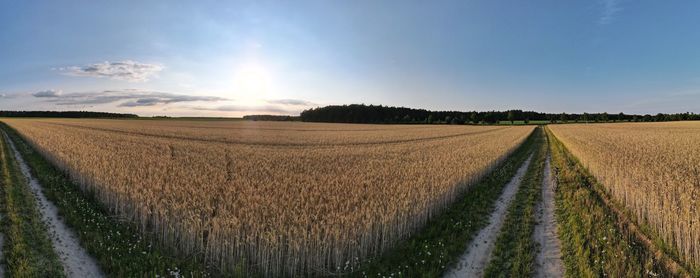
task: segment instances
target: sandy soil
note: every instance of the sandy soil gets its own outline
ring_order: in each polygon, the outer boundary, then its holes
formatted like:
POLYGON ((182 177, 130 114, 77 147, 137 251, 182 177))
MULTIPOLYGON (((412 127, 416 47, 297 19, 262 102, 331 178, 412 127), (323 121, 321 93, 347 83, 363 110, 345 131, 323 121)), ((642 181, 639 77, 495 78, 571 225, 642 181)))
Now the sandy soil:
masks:
POLYGON ((489 261, 494 248, 494 244, 505 219, 507 209, 515 196, 532 158, 532 154, 518 170, 513 178, 506 186, 502 194, 496 203, 496 207, 489 219, 489 224, 479 232, 477 236, 472 241, 466 251, 460 258, 458 262, 453 268, 446 272, 445 277, 481 277, 489 261))
POLYGON ((56 207, 50 202, 46 198, 41 190, 41 186, 36 178, 32 176, 29 168, 15 147, 13 142, 5 135, 19 165, 22 173, 26 177, 31 189, 35 196, 43 222, 47 225, 54 249, 58 253, 64 268, 65 273, 69 277, 104 277, 95 260, 81 247, 77 238, 73 232, 66 226, 60 218, 56 207))
POLYGON ((564 271, 563 264, 561 258, 561 245, 558 237, 557 226, 555 215, 555 207, 554 200, 556 183, 551 174, 551 157, 548 157, 545 163, 542 190, 542 201, 538 209, 538 224, 535 226, 534 237, 541 247, 536 259, 535 277, 563 277, 564 271))

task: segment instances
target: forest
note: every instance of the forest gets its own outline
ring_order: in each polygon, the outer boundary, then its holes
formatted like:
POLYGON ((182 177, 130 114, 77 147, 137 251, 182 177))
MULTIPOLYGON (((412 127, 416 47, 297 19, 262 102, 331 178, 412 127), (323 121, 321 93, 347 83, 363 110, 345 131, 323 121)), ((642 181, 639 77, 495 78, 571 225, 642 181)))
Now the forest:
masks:
POLYGON ((432 111, 424 109, 418 109, 377 105, 353 104, 349 105, 334 105, 310 109, 303 111, 300 116, 301 120, 307 122, 361 123, 383 123, 388 124, 392 123, 413 124, 492 124, 505 121, 529 123, 542 121, 554 123, 561 122, 615 122, 619 121, 636 122, 651 122, 693 120, 700 120, 700 114, 688 113, 666 114, 660 113, 653 115, 641 115, 618 113, 589 113, 575 114, 560 113, 560 114, 518 110, 498 111, 472 111, 468 112, 454 111, 432 111))

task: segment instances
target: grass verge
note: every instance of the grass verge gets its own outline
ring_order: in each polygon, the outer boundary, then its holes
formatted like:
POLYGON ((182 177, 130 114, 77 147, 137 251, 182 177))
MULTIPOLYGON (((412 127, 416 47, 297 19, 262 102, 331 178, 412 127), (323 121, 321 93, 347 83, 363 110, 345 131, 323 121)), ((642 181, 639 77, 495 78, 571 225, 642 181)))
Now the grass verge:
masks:
POLYGON ((11 277, 65 277, 58 255, 54 252, 47 228, 42 221, 35 198, 30 189, 15 160, 11 149, 4 136, 0 132, 0 207, 2 211, 2 230, 5 235, 3 250, 7 275, 11 277))
POLYGON ((357 271, 349 275, 357 277, 390 277, 394 276, 411 277, 439 277, 457 260, 467 247, 470 241, 478 231, 487 225, 489 216, 493 210, 495 202, 501 194, 504 187, 515 174, 537 142, 537 138, 543 135, 539 129, 534 131, 522 145, 505 160, 502 164, 476 184, 472 186, 452 205, 444 210, 440 215, 433 218, 420 230, 409 238, 377 258, 369 261, 357 271))
MULTIPOLYGON (((513 201, 509 207, 502 227, 496 240, 494 250, 489 263, 484 273, 485 277, 531 277, 534 271, 535 258, 539 249, 533 237, 534 230, 536 223, 536 208, 541 199, 541 189, 543 178, 544 163, 546 158, 548 148, 544 136, 540 134, 535 140, 537 140, 535 153, 526 173, 523 178, 519 189, 513 201)), ((538 128, 538 132, 542 133, 542 128, 538 128)))
MULTIPOLYGON (((65 223, 75 231, 79 238, 82 246, 97 260, 100 267, 108 275, 114 277, 141 277, 172 276, 203 277, 214 271, 207 269, 203 263, 194 258, 184 258, 173 256, 166 247, 161 246, 148 234, 140 233, 132 224, 120 221, 110 216, 105 208, 89 192, 84 192, 61 171, 46 160, 28 144, 11 128, 4 123, 0 123, 0 128, 6 132, 31 169, 32 173, 42 185, 44 193, 49 200, 55 204, 65 223)), ((34 216, 30 218, 40 219, 34 216)))
POLYGON ((548 131, 554 174, 557 179, 558 184, 556 192, 556 217, 560 224, 559 232, 562 245, 562 253, 566 276, 571 277, 627 277, 658 276, 665 277, 674 276, 665 266, 656 259, 652 251, 648 250, 632 231, 633 227, 606 204, 604 198, 595 188, 599 186, 595 180, 554 136, 548 131))

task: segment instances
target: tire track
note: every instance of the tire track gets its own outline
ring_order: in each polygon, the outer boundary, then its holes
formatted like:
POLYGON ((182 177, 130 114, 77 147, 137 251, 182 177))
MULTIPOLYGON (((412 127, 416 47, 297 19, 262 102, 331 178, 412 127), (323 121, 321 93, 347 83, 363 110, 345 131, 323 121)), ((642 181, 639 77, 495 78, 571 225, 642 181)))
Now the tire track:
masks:
POLYGON ((549 154, 545 162, 542 189, 542 200, 539 205, 538 214, 538 223, 535 227, 534 235, 535 241, 539 243, 540 249, 536 258, 535 273, 535 277, 563 277, 564 269, 562 260, 561 245, 558 236, 557 226, 555 214, 555 206, 554 201, 556 182, 553 178, 551 172, 551 157, 549 154))
POLYGON ((3 131, 3 133, 13 153, 22 173, 25 177, 31 190, 35 196, 39 210, 42 216, 42 220, 47 226, 54 249, 59 256, 65 272, 68 277, 104 277, 97 263, 80 244, 75 233, 66 226, 58 215, 58 211, 54 204, 49 201, 42 192, 41 186, 38 181, 31 173, 30 169, 9 137, 3 131))
POLYGON ((515 196, 534 154, 531 154, 527 160, 522 165, 510 181, 505 187, 502 194, 496 202, 496 207, 489 218, 489 224, 481 230, 471 242, 466 251, 459 259, 457 264, 446 273, 443 277, 481 277, 488 263, 494 248, 494 244, 505 219, 507 210, 515 196))

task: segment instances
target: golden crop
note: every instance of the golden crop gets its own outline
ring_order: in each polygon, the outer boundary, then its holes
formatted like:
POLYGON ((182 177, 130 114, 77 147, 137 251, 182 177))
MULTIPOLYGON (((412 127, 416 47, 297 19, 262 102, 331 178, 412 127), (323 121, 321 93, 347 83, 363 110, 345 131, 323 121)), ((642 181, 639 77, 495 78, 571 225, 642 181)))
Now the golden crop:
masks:
POLYGON ((3 119, 53 162, 66 171, 87 191, 92 192, 115 214, 139 224, 143 230, 153 232, 166 244, 186 254, 204 254, 207 261, 224 270, 228 270, 245 259, 265 275, 350 271, 361 260, 378 254, 413 232, 440 209, 453 201, 460 192, 483 175, 518 146, 533 130, 532 126, 509 127, 321 124, 264 122, 108 120, 3 119))
POLYGON ((672 122, 668 123, 640 123, 577 125, 551 125, 551 130, 605 187, 609 194, 631 211, 641 223, 646 223, 669 244, 677 249, 684 261, 692 265, 700 266, 700 216, 698 210, 698 198, 700 194, 700 122, 672 122))

